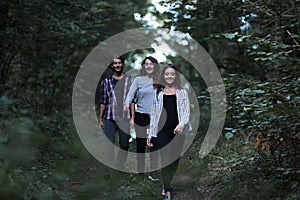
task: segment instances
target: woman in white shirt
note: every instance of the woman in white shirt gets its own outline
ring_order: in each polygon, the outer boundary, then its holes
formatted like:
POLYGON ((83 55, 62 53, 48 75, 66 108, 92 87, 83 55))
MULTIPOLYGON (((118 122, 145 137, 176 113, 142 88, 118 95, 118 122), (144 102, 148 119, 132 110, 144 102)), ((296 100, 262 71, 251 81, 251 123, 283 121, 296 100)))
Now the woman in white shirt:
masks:
POLYGON ((177 169, 179 162, 179 160, 184 142, 184 130, 191 130, 191 126, 189 122, 190 110, 190 104, 187 91, 180 86, 180 77, 178 72, 173 64, 168 64, 162 69, 160 84, 154 96, 150 114, 150 120, 149 135, 147 141, 147 145, 150 147, 159 149, 162 161, 161 177, 165 192, 165 200, 170 200, 172 190, 170 184, 177 169))

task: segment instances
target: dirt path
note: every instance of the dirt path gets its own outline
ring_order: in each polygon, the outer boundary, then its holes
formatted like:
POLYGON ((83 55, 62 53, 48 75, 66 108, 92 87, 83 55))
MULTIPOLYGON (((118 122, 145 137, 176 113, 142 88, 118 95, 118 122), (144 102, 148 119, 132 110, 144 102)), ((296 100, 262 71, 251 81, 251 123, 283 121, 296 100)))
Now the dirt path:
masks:
MULTIPOLYGON (((95 200, 102 200, 115 198, 116 199, 150 200, 163 199, 161 192, 161 182, 154 182, 147 178, 147 175, 130 174, 116 171, 107 168, 103 169, 103 165, 97 164, 88 166, 83 167, 80 173, 70 178, 70 180, 66 183, 64 193, 65 195, 64 200, 75 199, 83 199, 81 193, 85 193, 86 196, 92 196, 86 200, 92 199, 95 200)), ((193 168, 193 170, 185 169, 183 165, 176 174, 172 183, 173 187, 174 187, 173 200, 189 200, 218 199, 217 196, 218 191, 223 187, 219 185, 209 185, 207 180, 209 177, 208 173, 204 174, 199 173, 199 170, 193 168)))

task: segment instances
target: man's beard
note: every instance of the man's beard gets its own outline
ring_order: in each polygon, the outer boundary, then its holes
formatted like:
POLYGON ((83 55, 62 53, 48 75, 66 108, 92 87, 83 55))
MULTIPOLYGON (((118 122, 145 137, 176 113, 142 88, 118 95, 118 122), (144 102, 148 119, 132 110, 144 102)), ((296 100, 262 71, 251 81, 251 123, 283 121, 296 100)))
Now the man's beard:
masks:
POLYGON ((115 72, 118 76, 122 74, 123 72, 123 68, 122 66, 121 70, 117 71, 118 70, 114 70, 114 74, 115 72))

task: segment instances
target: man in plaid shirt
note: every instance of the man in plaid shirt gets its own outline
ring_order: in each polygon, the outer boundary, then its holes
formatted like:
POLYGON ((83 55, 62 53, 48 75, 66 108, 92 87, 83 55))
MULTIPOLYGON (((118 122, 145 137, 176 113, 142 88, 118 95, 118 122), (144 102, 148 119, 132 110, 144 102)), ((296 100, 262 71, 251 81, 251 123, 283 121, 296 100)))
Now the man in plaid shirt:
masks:
MULTIPOLYGON (((123 167, 124 164, 127 158, 129 146, 130 132, 130 127, 129 122, 130 116, 130 112, 134 111, 134 104, 131 105, 131 109, 127 111, 123 111, 123 105, 131 84, 132 82, 132 77, 128 74, 123 72, 125 59, 120 56, 115 58, 114 58, 112 63, 108 66, 112 69, 113 73, 107 77, 101 82, 100 99, 100 119, 99 124, 104 133, 109 140, 113 143, 115 142, 115 135, 118 130, 119 136, 119 144, 121 149, 118 153, 117 161, 118 167, 123 167)), ((113 158, 114 149, 108 148, 105 153, 107 153, 108 158, 113 158)))

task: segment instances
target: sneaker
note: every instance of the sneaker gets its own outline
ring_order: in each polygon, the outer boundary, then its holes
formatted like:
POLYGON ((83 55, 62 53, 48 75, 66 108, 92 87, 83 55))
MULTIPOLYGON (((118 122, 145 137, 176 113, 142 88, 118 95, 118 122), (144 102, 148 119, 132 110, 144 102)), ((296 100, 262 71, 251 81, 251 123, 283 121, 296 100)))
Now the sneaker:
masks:
POLYGON ((162 185, 162 190, 161 194, 164 196, 165 196, 165 192, 164 185, 162 185))
POLYGON ((159 179, 152 177, 154 176, 149 175, 148 177, 151 181, 155 182, 159 181, 159 179))

